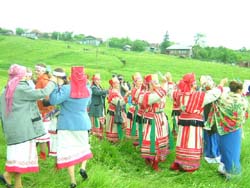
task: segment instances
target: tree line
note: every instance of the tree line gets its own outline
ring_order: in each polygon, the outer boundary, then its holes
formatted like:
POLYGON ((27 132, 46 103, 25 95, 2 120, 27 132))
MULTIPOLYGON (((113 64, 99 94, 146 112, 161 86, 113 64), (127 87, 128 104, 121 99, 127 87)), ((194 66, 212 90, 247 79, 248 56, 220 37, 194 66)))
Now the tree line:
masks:
MULTIPOLYGON (((234 64, 245 62, 249 64, 250 60, 250 50, 248 50, 244 47, 238 50, 234 50, 226 48, 222 46, 218 47, 210 47, 205 45, 206 41, 205 40, 205 35, 201 33, 197 33, 194 37, 194 44, 192 49, 193 53, 192 58, 201 60, 218 62, 234 64)), ((127 37, 125 38, 121 38, 113 37, 107 40, 106 43, 109 47, 115 48, 124 49, 125 46, 129 46, 130 50, 140 52, 147 50, 152 52, 166 54, 166 48, 176 43, 170 41, 168 31, 166 31, 160 44, 151 44, 147 41, 138 39, 134 41, 127 37)), ((41 32, 35 29, 28 32, 35 34, 37 37, 42 38, 58 40, 69 41, 80 41, 85 38, 85 34, 73 34, 73 32, 59 32, 55 31, 51 33, 41 32)), ((14 33, 13 31, 5 28, 0 28, 0 34, 5 35, 13 35, 14 33)), ((15 34, 21 36, 29 31, 19 27, 15 29, 15 34)))

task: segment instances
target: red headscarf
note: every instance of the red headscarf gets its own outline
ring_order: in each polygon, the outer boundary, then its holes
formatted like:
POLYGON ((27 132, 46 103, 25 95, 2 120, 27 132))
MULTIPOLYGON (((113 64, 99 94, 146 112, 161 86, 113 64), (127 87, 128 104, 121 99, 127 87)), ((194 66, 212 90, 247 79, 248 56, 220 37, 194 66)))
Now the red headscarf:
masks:
POLYGON ((184 75, 182 79, 182 81, 180 81, 179 87, 181 87, 181 90, 184 92, 190 92, 193 85, 196 81, 195 82, 195 77, 194 73, 189 73, 185 75, 184 75))
POLYGON ((6 106, 6 114, 10 113, 12 111, 12 107, 14 92, 16 88, 19 83, 26 75, 26 67, 20 65, 14 64, 9 68, 8 75, 9 73, 9 80, 8 80, 5 94, 6 106))
POLYGON ((70 84, 71 88, 70 95, 71 98, 86 98, 90 96, 90 93, 87 87, 87 77, 84 73, 84 68, 81 66, 74 66, 76 67, 71 67, 71 77, 70 84))
POLYGON ((109 80, 109 83, 112 88, 114 85, 119 83, 119 81, 117 77, 115 75, 114 78, 113 76, 111 80, 109 80))

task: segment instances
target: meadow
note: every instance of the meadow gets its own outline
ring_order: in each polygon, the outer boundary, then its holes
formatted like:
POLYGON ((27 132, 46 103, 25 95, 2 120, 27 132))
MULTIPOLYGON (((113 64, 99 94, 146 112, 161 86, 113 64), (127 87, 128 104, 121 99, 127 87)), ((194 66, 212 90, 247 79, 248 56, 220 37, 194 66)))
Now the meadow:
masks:
MULTIPOLYGON (((33 69, 36 64, 41 62, 50 65, 51 69, 62 67, 69 73, 71 66, 83 65, 87 74, 91 75, 95 73, 100 73, 102 78, 102 85, 105 89, 109 87, 108 81, 113 74, 122 74, 126 81, 131 81, 131 77, 133 73, 138 71, 144 74, 162 72, 163 74, 168 71, 172 73, 173 81, 178 81, 185 73, 194 72, 197 78, 204 74, 212 76, 216 82, 223 78, 244 80, 249 79, 250 69, 231 65, 212 62, 201 61, 145 52, 138 53, 134 52, 127 52, 102 46, 97 47, 85 46, 79 44, 67 42, 50 40, 34 40, 13 36, 0 36, 0 89, 3 89, 7 80, 7 71, 10 65, 14 63, 24 65, 33 69)), ((241 163, 242 165, 242 177, 227 181, 217 173, 217 164, 207 164, 203 159, 200 170, 192 173, 175 172, 168 170, 175 157, 175 150, 172 150, 166 161, 160 164, 161 172, 156 172, 146 165, 140 155, 139 149, 132 146, 132 141, 124 139, 119 144, 111 144, 105 139, 100 141, 94 137, 90 137, 90 141, 94 158, 89 161, 87 165, 87 171, 90 178, 86 181, 82 181, 80 176, 77 172, 77 187, 84 188, 166 188, 170 187, 181 188, 191 187, 198 188, 242 188, 249 187, 250 165, 249 144, 250 146, 250 136, 249 119, 244 126, 245 137, 242 141, 241 163)), ((69 187, 70 183, 66 168, 59 171, 55 169, 55 158, 50 157, 45 161, 39 160, 40 168, 40 173, 23 175, 23 183, 25 188, 60 188, 69 187)), ((2 129, 0 127, 0 174, 4 172, 5 159, 6 155, 6 145, 2 129)), ((169 98, 167 101, 166 113, 170 118, 171 106, 171 102, 169 98)))

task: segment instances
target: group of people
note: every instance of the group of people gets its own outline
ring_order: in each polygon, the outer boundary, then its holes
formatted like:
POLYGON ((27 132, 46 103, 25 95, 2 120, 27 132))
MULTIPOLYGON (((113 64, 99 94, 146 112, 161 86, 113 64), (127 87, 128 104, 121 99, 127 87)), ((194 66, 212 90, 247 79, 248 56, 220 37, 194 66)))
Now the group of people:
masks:
POLYGON ((169 168, 172 170, 193 172, 199 169, 203 153, 207 162, 212 163, 219 163, 218 171, 228 178, 241 172, 240 155, 242 127, 247 117, 248 103, 242 91, 242 83, 235 81, 229 82, 229 87, 224 87, 228 80, 223 78, 217 86, 210 76, 201 76, 199 85, 193 73, 185 74, 180 81, 174 83, 171 75, 168 71, 165 75, 159 74, 150 74, 142 76, 138 71, 131 76, 133 82, 131 87, 125 82, 122 76, 113 75, 109 82, 110 86, 107 90, 101 87, 101 74, 94 74, 89 82, 83 66, 71 67, 70 80, 63 68, 55 68, 49 75, 45 64, 39 64, 35 65, 36 81, 32 82, 32 71, 21 65, 14 64, 9 67, 9 78, 1 96, 0 107, 0 115, 7 144, 7 159, 4 173, 0 177, 0 182, 4 183, 7 187, 11 187, 13 175, 15 179, 15 188, 22 188, 21 173, 35 172, 39 170, 37 150, 37 146, 40 145, 40 159, 46 160, 47 150, 51 156, 56 156, 56 164, 58 169, 67 168, 70 179, 70 188, 77 187, 75 175, 75 165, 80 164, 79 173, 84 181, 87 177, 86 166, 87 160, 93 157, 90 147, 89 138, 89 133, 101 139, 105 138, 113 144, 125 138, 133 140, 133 145, 140 149, 141 156, 147 165, 151 166, 155 171, 159 170, 159 162, 165 161, 173 144, 172 133, 176 139, 176 158, 169 168), (168 96, 173 101, 172 112, 172 131, 165 110, 166 100, 168 96), (17 156, 18 151, 23 154, 17 156))
POLYGON ((75 165, 80 163, 80 168, 79 173, 84 181, 88 176, 86 170, 86 162, 93 156, 90 148, 88 131, 91 127, 91 123, 88 114, 87 109, 91 96, 91 91, 87 84, 87 77, 82 66, 71 68, 71 72, 70 83, 68 80, 65 71, 61 68, 57 68, 49 75, 44 64, 37 64, 35 67, 37 78, 34 85, 31 84, 31 72, 24 66, 14 64, 10 66, 8 73, 9 77, 6 86, 1 96, 0 107, 0 114, 7 145, 7 157, 5 167, 5 171, 0 177, 0 182, 6 185, 6 187, 12 187, 12 176, 15 179, 14 188, 23 188, 21 177, 22 173, 39 172, 37 148, 40 144, 40 153, 39 157, 43 160, 47 160, 46 159, 48 149, 50 155, 56 155, 56 165, 58 169, 67 168, 70 179, 70 188, 74 188, 77 184, 75 176, 75 165))
POLYGON ((165 160, 173 143, 172 136, 174 135, 176 139, 176 156, 174 162, 171 164, 170 169, 180 171, 193 172, 199 169, 202 157, 209 163, 219 163, 218 171, 228 179, 241 173, 240 155, 242 128, 248 116, 248 100, 243 92, 243 84, 239 81, 234 80, 230 82, 228 87, 224 87, 228 80, 223 78, 217 86, 210 75, 204 75, 197 81, 193 73, 189 73, 184 75, 181 80, 175 83, 172 80, 172 76, 168 71, 165 75, 159 74, 150 74, 143 76, 138 72, 132 76, 133 84, 131 89, 124 87, 118 77, 114 76, 109 82, 110 86, 109 90, 104 90, 99 86, 100 78, 93 77, 92 91, 92 101, 90 107, 90 112, 98 109, 98 113, 90 113, 92 120, 92 134, 100 138, 105 135, 107 140, 111 142, 117 142, 123 138, 132 139, 134 145, 140 147, 141 157, 145 159, 146 164, 150 165, 154 170, 159 171, 158 163, 165 160), (172 110, 171 114, 173 125, 171 130, 167 116, 164 111, 167 97, 171 98, 173 102, 172 110), (131 97, 131 104, 127 110, 124 106, 131 97), (107 95, 108 108, 105 111, 104 100, 107 95), (125 88, 124 94, 120 91, 125 88), (95 83, 97 78, 98 84, 95 83))

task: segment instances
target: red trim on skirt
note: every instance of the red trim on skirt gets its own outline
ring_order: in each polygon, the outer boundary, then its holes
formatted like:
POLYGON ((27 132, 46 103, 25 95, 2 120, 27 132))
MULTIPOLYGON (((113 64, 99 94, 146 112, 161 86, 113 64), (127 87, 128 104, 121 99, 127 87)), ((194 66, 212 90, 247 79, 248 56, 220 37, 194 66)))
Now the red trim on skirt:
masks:
POLYGON ((57 169, 66 168, 82 162, 89 159, 93 157, 93 154, 91 153, 89 154, 88 154, 80 158, 69 162, 57 164, 57 169))

